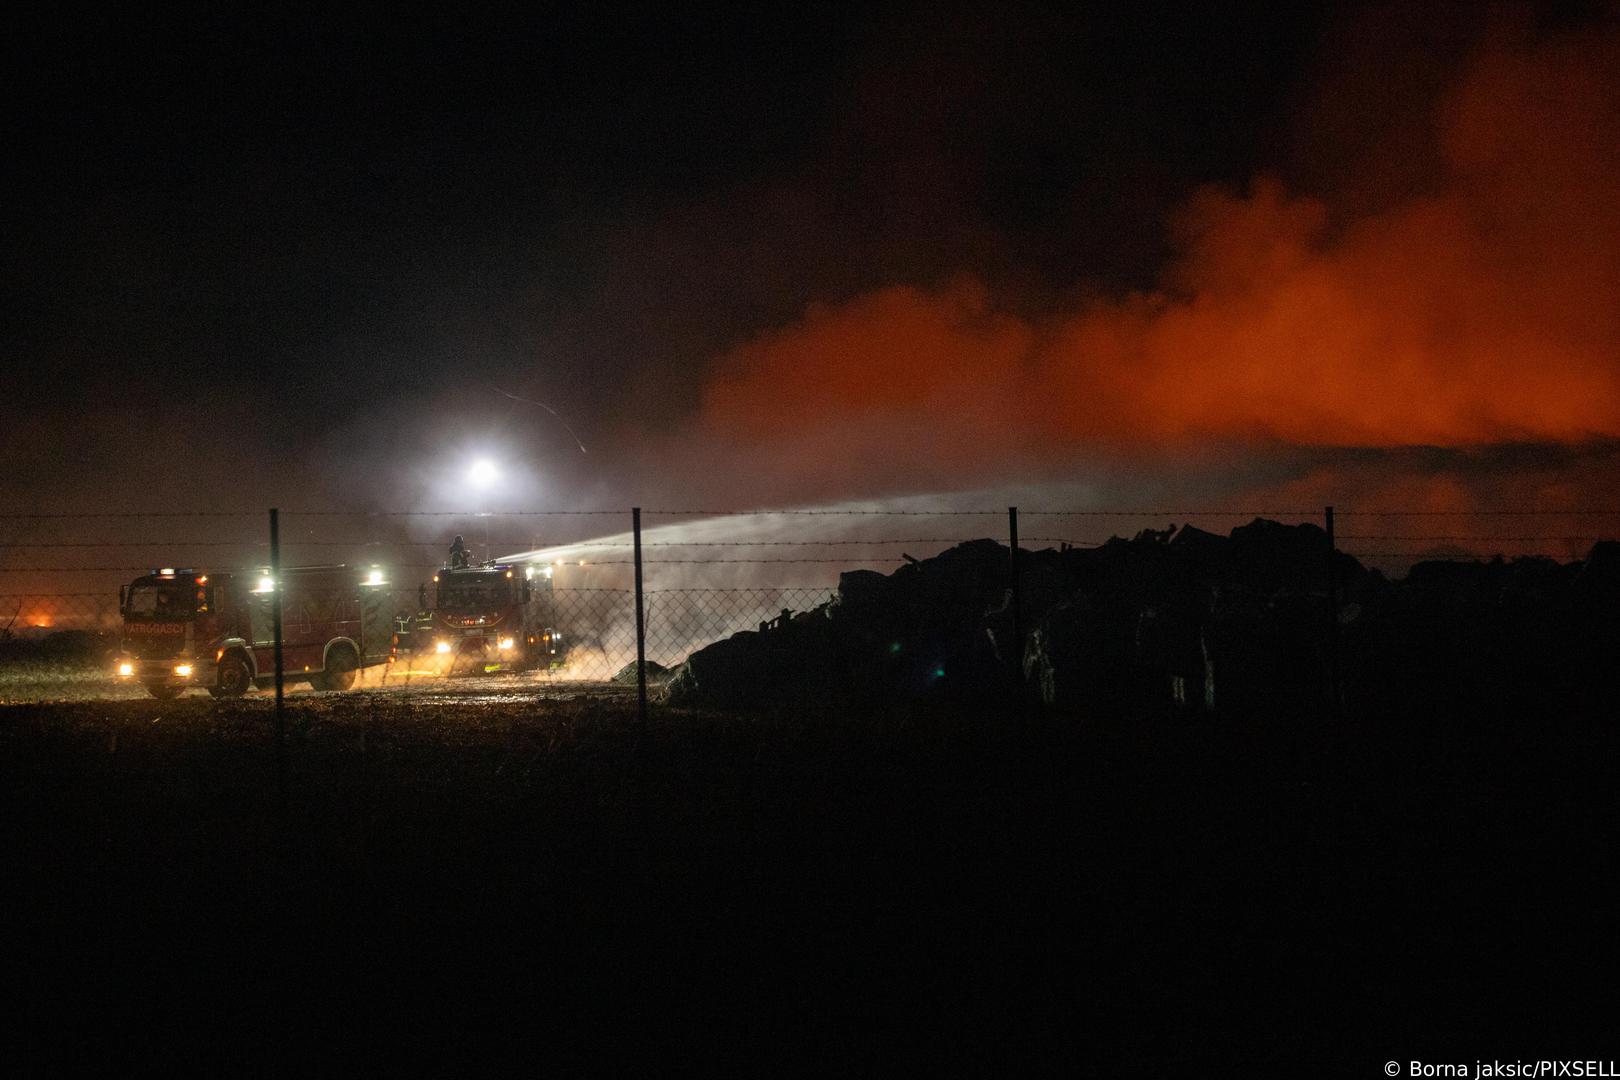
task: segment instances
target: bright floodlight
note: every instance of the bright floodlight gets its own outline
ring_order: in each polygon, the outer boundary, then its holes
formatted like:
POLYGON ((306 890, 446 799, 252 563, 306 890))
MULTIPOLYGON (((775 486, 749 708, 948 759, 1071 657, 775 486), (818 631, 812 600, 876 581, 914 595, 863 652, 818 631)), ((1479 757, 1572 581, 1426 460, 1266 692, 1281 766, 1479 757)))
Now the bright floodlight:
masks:
POLYGON ((486 458, 476 460, 469 469, 468 478, 471 483, 480 488, 486 488, 493 484, 498 476, 498 468, 492 460, 486 458))

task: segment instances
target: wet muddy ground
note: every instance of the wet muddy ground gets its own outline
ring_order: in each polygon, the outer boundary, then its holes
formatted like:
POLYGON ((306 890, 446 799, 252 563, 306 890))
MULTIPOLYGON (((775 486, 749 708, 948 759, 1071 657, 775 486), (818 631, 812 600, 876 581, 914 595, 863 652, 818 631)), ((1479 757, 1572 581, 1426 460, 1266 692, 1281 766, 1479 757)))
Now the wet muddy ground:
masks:
POLYGON ((1611 1000, 1586 989, 1614 981, 1614 732, 1542 717, 1534 731, 1247 730, 1155 721, 1089 726, 1069 718, 915 712, 856 717, 795 710, 754 717, 655 709, 649 728, 636 723, 633 690, 517 676, 414 682, 345 694, 293 694, 279 739, 268 694, 223 704, 197 693, 167 704, 142 699, 0 706, 0 853, 5 971, 28 991, 9 1051, 52 1071, 86 1060, 107 1070, 155 1059, 236 1071, 336 1044, 361 1052, 325 1065, 362 1067, 406 1055, 414 1067, 463 1067, 517 1051, 531 1064, 562 1057, 599 1072, 642 1052, 709 1065, 830 1063, 842 1071, 1043 1066, 1362 1075, 1425 1054, 1545 1056, 1612 1032, 1611 1000))
MULTIPOLYGON (((585 678, 573 672, 484 673, 447 675, 427 665, 392 664, 369 667, 358 673, 354 691, 416 696, 424 701, 492 698, 517 702, 557 697, 567 700, 583 694, 609 694, 624 690, 601 678, 585 678)), ((29 703, 152 700, 150 695, 134 680, 115 678, 106 665, 67 663, 0 663, 0 705, 29 703)), ((296 677, 287 679, 283 691, 287 698, 324 695, 296 677)), ((209 699, 207 689, 191 688, 182 695, 182 700, 209 699)), ((247 701, 272 699, 273 691, 263 687, 247 694, 247 701)))

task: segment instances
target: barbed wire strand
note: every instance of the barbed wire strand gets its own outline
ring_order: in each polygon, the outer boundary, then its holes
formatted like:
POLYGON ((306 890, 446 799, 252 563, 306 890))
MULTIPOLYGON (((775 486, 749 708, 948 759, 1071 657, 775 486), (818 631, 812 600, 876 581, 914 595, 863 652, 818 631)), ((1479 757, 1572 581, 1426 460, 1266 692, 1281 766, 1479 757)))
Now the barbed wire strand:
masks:
MULTIPOLYGON (((1340 553, 1359 559, 1380 558, 1413 558, 1429 561, 1487 561, 1492 559, 1506 557, 1509 553, 1496 552, 1492 553, 1448 552, 1423 551, 1417 552, 1395 551, 1367 552, 1341 551, 1340 553)), ((1511 558, 1516 559, 1542 558, 1557 561, 1568 557, 1552 553, 1542 552, 1511 552, 1511 558)))
POLYGON ((1334 510, 1337 517, 1465 517, 1475 516, 1520 517, 1597 516, 1620 516, 1620 509, 1578 508, 1574 509, 1481 509, 1450 511, 1418 510, 1334 510))
MULTIPOLYGON (((643 542, 643 548, 688 547, 816 547, 939 543, 960 544, 998 537, 974 537, 928 538, 891 538, 789 541, 665 541, 643 542)), ((131 548, 164 546, 224 548, 235 547, 269 547, 267 540, 234 541, 141 540, 141 541, 0 543, 0 548, 33 549, 131 548)), ((308 540, 290 539, 283 544, 288 547, 346 547, 445 548, 444 543, 435 541, 355 540, 308 540)), ((579 541, 547 543, 531 547, 530 550, 569 549, 632 549, 634 543, 598 543, 579 541)), ((1020 542, 1081 543, 1064 537, 1023 537, 1020 542)), ((521 547, 533 543, 529 541, 499 541, 501 547, 521 547)))
POLYGON ((210 512, 175 512, 149 511, 145 512, 82 512, 0 514, 0 521, 17 520, 66 520, 89 519, 134 519, 157 518, 169 519, 188 518, 263 518, 266 511, 210 512))
MULTIPOLYGON (((1006 508, 981 510, 799 509, 713 509, 643 510, 643 516, 725 517, 792 516, 913 517, 1004 516, 1006 508)), ((629 516, 629 509, 555 510, 441 511, 311 510, 282 510, 283 517, 354 518, 483 518, 597 516, 629 516)), ((1234 509, 1063 509, 1019 508, 1020 516, 1119 517, 1256 517, 1317 519, 1322 516, 1322 509, 1262 510, 1234 509)), ((1526 517, 1571 516, 1620 516, 1620 508, 1513 509, 1487 508, 1456 510, 1399 509, 1395 510, 1362 510, 1348 507, 1334 509, 1338 517, 1458 517, 1481 516, 1526 517)), ((97 511, 0 514, 0 521, 205 518, 212 519, 245 519, 261 517, 266 511, 97 511)))
MULTIPOLYGON (((830 585, 792 584, 774 585, 741 587, 682 587, 644 590, 644 595, 659 593, 732 594, 790 592, 834 592, 837 587, 830 585)), ((107 590, 89 592, 36 592, 0 593, 0 601, 27 599, 81 599, 92 598, 115 603, 116 594, 107 590)), ((554 594, 603 593, 632 595, 634 590, 629 588, 571 586, 552 589, 554 594)))
POLYGON ((324 518, 345 517, 385 518, 392 517, 467 518, 582 516, 615 516, 630 517, 630 509, 619 510, 593 510, 485 511, 308 511, 284 510, 280 513, 285 517, 320 517, 324 518))
POLYGON ((776 509, 734 510, 711 509, 655 510, 643 509, 642 516, 721 517, 801 516, 874 516, 907 517, 992 516, 1005 516, 1007 512, 1005 508, 993 510, 947 510, 925 511, 887 510, 776 509))
POLYGON ((1341 540, 1416 541, 1450 541, 1478 543, 1531 542, 1548 542, 1574 540, 1584 540, 1597 541, 1605 538, 1600 535, 1544 535, 1540 536, 1450 535, 1412 535, 1344 534, 1336 538, 1341 540))

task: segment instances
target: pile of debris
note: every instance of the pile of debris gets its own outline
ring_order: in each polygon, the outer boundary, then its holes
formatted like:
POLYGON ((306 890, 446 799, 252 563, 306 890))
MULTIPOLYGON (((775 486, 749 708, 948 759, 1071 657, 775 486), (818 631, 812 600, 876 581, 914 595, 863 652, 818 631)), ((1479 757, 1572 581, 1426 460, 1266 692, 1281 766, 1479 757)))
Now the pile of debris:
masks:
MULTIPOLYGON (((646 682, 651 686, 661 685, 670 678, 671 671, 657 661, 645 661, 646 682)), ((610 679, 613 684, 625 686, 638 686, 637 661, 631 661, 620 668, 610 679)))
POLYGON ((1580 684, 1577 673, 1600 670, 1620 589, 1620 545, 1600 545, 1586 562, 1563 565, 1545 559, 1466 563, 1425 563, 1394 583, 1342 552, 1331 552, 1323 529, 1258 519, 1223 536, 1186 526, 1114 539, 1098 547, 1020 552, 1018 620, 1013 617, 1009 549, 991 540, 971 541, 886 575, 864 570, 844 573, 833 601, 704 647, 672 672, 665 687, 670 702, 746 708, 807 702, 855 707, 942 697, 966 702, 1016 699, 1020 693, 1070 715, 1098 718, 1160 710, 1305 718, 1322 712, 1405 713, 1483 703, 1523 703, 1553 686, 1580 684))

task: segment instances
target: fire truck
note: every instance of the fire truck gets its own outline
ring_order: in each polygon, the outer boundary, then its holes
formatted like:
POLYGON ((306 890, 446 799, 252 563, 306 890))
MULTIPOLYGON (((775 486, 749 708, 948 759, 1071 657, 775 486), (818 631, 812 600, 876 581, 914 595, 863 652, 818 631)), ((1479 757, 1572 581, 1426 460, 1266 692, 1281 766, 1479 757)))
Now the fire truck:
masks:
POLYGON ((272 598, 281 593, 283 674, 286 681, 308 682, 317 690, 345 690, 353 686, 359 669, 388 660, 390 636, 387 584, 378 568, 361 571, 342 565, 284 567, 276 578, 266 569, 253 572, 159 568, 121 588, 122 641, 116 669, 120 680, 140 683, 153 696, 167 701, 191 687, 202 687, 215 697, 238 697, 253 688, 270 686, 275 678, 272 598))
POLYGON ((443 568, 434 576, 435 590, 432 610, 420 613, 407 633, 396 634, 396 650, 413 652, 418 663, 427 658, 446 674, 473 674, 547 669, 560 665, 564 656, 563 636, 556 630, 551 567, 525 563, 488 562, 481 565, 443 568))

